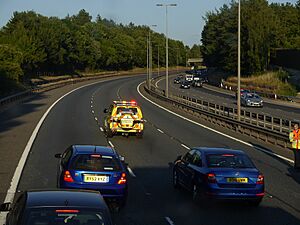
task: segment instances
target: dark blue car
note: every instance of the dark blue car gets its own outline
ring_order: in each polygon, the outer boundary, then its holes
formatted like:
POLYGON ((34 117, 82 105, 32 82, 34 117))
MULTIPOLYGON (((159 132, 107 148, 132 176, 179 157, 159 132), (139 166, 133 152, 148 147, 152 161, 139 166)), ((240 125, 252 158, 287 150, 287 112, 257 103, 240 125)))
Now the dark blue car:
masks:
POLYGON ((119 206, 125 205, 127 197, 127 188, 128 190, 125 167, 123 167, 122 158, 113 148, 109 147, 85 145, 72 145, 62 154, 56 154, 55 157, 60 158, 57 180, 58 178, 58 187, 72 189, 87 189, 100 191, 103 197, 111 203, 114 203, 119 206))
POLYGON ((9 212, 6 218, 5 225, 75 225, 73 224, 80 225, 112 225, 112 223, 108 208, 104 200, 99 192, 92 191, 62 190, 42 190, 38 191, 28 191, 21 193, 11 208, 11 203, 5 203, 0 206, 0 211, 5 212, 9 212))
POLYGON ((201 200, 204 201, 210 198, 217 199, 245 200, 255 206, 259 205, 264 195, 264 177, 254 165, 248 156, 243 151, 218 148, 194 148, 182 156, 178 157, 174 164, 173 173, 173 184, 175 188, 182 187, 193 193, 193 199, 197 201, 201 200))

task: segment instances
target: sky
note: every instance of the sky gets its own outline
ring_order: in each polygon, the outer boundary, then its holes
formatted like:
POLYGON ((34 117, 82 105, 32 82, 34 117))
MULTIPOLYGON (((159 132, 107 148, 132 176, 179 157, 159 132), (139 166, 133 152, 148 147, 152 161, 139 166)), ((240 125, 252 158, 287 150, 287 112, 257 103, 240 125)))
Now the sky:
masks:
MULTIPOLYGON (((156 7, 157 3, 169 4, 170 3, 176 3, 177 7, 168 7, 168 25, 169 35, 172 39, 181 40, 187 45, 191 46, 200 43, 201 34, 204 24, 203 16, 208 12, 219 8, 224 4, 228 4, 232 0, 145 0, 0 0, 0 27, 4 26, 12 16, 14 11, 27 11, 32 10, 45 16, 55 16, 63 19, 65 16, 77 14, 79 10, 84 9, 95 19, 98 14, 103 18, 111 19, 118 23, 127 24, 131 22, 137 25, 158 25, 153 30, 160 33, 165 33, 166 15, 165 7, 156 7)), ((276 0, 268 2, 290 2, 294 4, 297 0, 276 0)))

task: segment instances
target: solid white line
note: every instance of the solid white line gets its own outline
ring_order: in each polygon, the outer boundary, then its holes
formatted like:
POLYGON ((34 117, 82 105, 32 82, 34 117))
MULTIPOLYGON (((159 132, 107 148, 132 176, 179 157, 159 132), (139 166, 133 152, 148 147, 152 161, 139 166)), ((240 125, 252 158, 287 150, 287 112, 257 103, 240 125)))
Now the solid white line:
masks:
POLYGON ((136 177, 136 176, 132 170, 128 165, 127 167, 127 171, 128 169, 129 173, 132 177, 136 177))
POLYGON ((157 129, 160 133, 164 133, 162 130, 158 129, 157 129))
MULTIPOLYGON (((95 84, 103 82, 104 81, 98 81, 93 83, 82 86, 70 91, 62 96, 53 103, 47 110, 43 115, 39 121, 31 135, 31 136, 27 143, 20 159, 16 168, 10 184, 10 186, 7 192, 4 202, 13 202, 14 197, 16 192, 19 181, 29 153, 37 135, 43 123, 47 116, 55 105, 61 100, 65 97, 73 92, 85 87, 95 84)), ((6 215, 4 214, 0 214, 0 224, 4 224, 5 219, 6 215)))
POLYGON ((187 146, 183 144, 181 144, 181 146, 189 150, 191 149, 187 146))
POLYGON ((160 79, 155 83, 155 87, 158 88, 158 84, 161 80, 166 79, 164 77, 160 79))
POLYGON ((112 142, 110 141, 108 141, 111 147, 114 148, 114 146, 112 142))
POLYGON ((104 131, 102 127, 100 127, 100 130, 103 132, 104 131))
POLYGON ((194 124, 202 127, 218 134, 226 137, 235 141, 243 144, 256 149, 263 152, 273 156, 275 156, 288 162, 293 163, 294 163, 294 160, 292 160, 283 156, 280 155, 266 150, 257 146, 255 146, 249 143, 236 138, 213 129, 202 124, 194 121, 183 116, 173 112, 170 110, 163 107, 144 96, 140 91, 140 86, 146 81, 144 81, 137 86, 137 90, 140 95, 146 100, 156 106, 178 117, 194 124))
POLYGON ((175 224, 169 217, 165 217, 165 218, 170 225, 175 225, 175 224))

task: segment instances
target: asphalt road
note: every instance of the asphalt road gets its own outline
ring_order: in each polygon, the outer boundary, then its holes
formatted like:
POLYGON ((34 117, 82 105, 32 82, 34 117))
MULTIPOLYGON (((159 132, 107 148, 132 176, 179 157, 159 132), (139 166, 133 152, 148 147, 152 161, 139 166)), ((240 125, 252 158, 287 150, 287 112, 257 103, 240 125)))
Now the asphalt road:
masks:
POLYGON ((120 213, 112 215, 116 225, 151 225, 155 224, 210 225, 236 224, 251 225, 268 224, 277 225, 292 225, 300 224, 300 183, 299 174, 295 173, 289 164, 237 142, 179 118, 153 105, 141 97, 136 90, 137 86, 143 79, 142 78, 126 78, 97 84, 82 88, 65 97, 54 107, 44 122, 34 143, 19 184, 18 190, 49 188, 56 188, 56 177, 57 161, 54 157, 54 153, 60 153, 71 144, 85 144, 108 145, 108 140, 112 143, 117 151, 124 156, 132 172, 129 178, 129 196, 127 205, 120 213), (252 159, 258 168, 264 173, 266 181, 266 196, 259 208, 253 208, 243 204, 223 203, 212 204, 208 207, 202 207, 193 203, 190 194, 173 189, 171 181, 171 171, 172 163, 178 155, 183 154, 188 150, 181 145, 191 146, 229 147, 235 149, 243 149, 252 159), (103 115, 103 109, 113 101, 118 99, 129 100, 135 99, 142 108, 146 120, 147 120, 144 137, 142 138, 116 136, 107 140, 100 128, 103 115))
MULTIPOLYGON (((174 84, 173 79, 173 75, 169 82, 169 91, 176 93, 181 93, 187 96, 194 97, 200 99, 206 100, 220 105, 225 105, 233 108, 237 108, 236 101, 235 97, 225 93, 217 92, 208 88, 198 88, 192 87, 189 89, 181 89, 179 84, 174 84)), ((271 115, 275 117, 287 119, 292 120, 296 120, 300 121, 300 106, 298 108, 286 105, 275 104, 264 102, 264 108, 242 107, 244 110, 262 114, 271 115)), ((157 84, 159 88, 165 89, 165 79, 161 79, 157 84)))

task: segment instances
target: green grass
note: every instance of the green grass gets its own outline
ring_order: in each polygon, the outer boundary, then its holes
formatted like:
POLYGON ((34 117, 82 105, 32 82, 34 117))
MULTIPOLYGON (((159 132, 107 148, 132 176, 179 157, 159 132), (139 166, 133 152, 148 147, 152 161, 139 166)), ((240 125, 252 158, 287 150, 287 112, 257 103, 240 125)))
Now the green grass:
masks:
MULTIPOLYGON (((247 89, 253 90, 266 93, 270 93, 280 95, 293 96, 297 95, 297 91, 295 87, 286 81, 288 81, 288 76, 289 76, 287 72, 280 70, 278 71, 270 71, 262 74, 258 74, 252 75, 248 77, 242 77, 241 80, 241 87, 247 89)), ((237 77, 230 77, 226 80, 225 85, 233 87, 236 87, 237 81, 237 77)))

